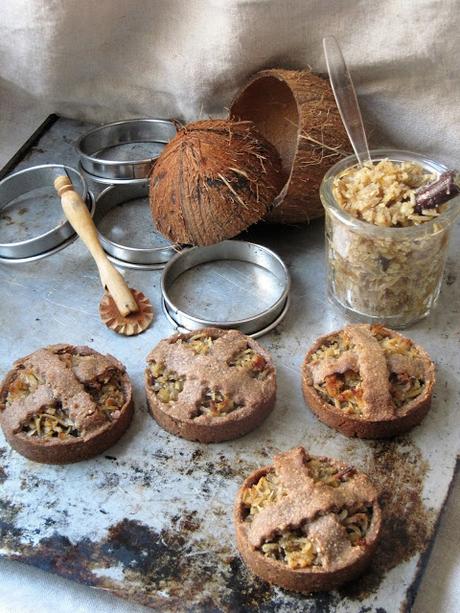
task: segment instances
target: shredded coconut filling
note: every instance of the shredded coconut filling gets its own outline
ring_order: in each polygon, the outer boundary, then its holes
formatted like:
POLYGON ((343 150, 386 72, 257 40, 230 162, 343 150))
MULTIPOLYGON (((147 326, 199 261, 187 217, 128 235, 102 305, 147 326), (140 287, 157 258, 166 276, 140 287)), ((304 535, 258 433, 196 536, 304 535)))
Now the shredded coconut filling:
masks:
POLYGON ((235 355, 227 364, 231 367, 235 367, 248 370, 250 375, 254 378, 261 379, 265 379, 268 375, 270 371, 267 365, 267 363, 264 357, 257 353, 251 348, 247 347, 247 348, 235 355))
POLYGON ((22 425, 22 431, 29 437, 36 437, 44 439, 57 438, 63 440, 69 437, 79 437, 80 433, 76 427, 75 423, 70 419, 68 410, 62 407, 61 402, 57 402, 52 405, 44 407, 40 412, 34 415, 22 425))
POLYGON ((200 354, 207 355, 213 344, 215 339, 205 333, 199 333, 185 339, 181 338, 176 341, 177 344, 183 344, 187 348, 193 351, 194 354, 200 354))
POLYGON ((287 492, 284 488, 277 474, 273 471, 269 471, 263 476, 253 485, 244 490, 242 500, 248 513, 245 520, 251 521, 253 517, 265 507, 276 503, 283 497, 287 495, 287 492))
POLYGON ((325 377, 324 382, 314 385, 315 388, 324 399, 330 404, 341 410, 346 414, 362 415, 364 406, 363 395, 362 380, 358 372, 352 370, 348 370, 343 373, 332 374, 325 377))
POLYGON ((207 388, 204 392, 198 408, 199 412, 197 416, 202 415, 207 415, 213 417, 219 417, 224 416, 242 407, 243 403, 238 403, 232 399, 229 395, 223 394, 220 390, 207 388))
POLYGON ((125 402, 125 395, 123 389, 122 383, 119 376, 116 372, 112 372, 102 379, 85 385, 85 389, 97 404, 100 411, 110 420, 114 418, 116 414, 115 412, 121 410, 125 402))
POLYGON ((416 198, 415 193, 417 189, 436 180, 437 176, 427 173, 418 163, 406 162, 397 163, 386 159, 377 163, 367 162, 362 166, 354 166, 346 170, 334 179, 333 186, 333 194, 339 206, 358 219, 380 226, 395 227, 403 227, 415 225, 425 222, 439 215, 440 209, 425 209, 422 214, 417 214, 415 210, 416 198))
POLYGON ((185 376, 179 376, 177 372, 166 369, 165 364, 152 361, 149 365, 147 370, 148 374, 148 382, 152 390, 161 402, 166 403, 173 401, 177 401, 180 393, 183 389, 184 386, 185 376))
POLYGON ((23 367, 17 374, 12 382, 10 383, 6 400, 6 404, 12 404, 15 400, 23 399, 34 392, 43 382, 37 374, 30 369, 26 370, 23 367))
MULTIPOLYGON (((291 569, 300 569, 315 566, 322 567, 324 563, 321 548, 314 538, 309 538, 309 529, 315 519, 297 528, 284 531, 262 545, 260 549, 264 555, 284 563, 291 569)), ((331 512, 345 529, 347 537, 352 547, 366 545, 366 538, 372 519, 372 507, 363 507, 358 509, 342 509, 338 511, 331 512)))

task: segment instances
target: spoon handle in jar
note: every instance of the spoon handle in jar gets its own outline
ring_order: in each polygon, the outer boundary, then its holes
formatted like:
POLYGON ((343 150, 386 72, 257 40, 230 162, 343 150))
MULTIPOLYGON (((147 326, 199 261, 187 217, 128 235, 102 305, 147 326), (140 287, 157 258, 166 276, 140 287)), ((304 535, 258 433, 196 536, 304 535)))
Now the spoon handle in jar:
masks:
POLYGON ((331 85, 340 115, 352 147, 360 165, 367 161, 371 161, 367 139, 361 113, 352 79, 346 64, 338 42, 334 36, 328 36, 323 38, 323 47, 331 85))

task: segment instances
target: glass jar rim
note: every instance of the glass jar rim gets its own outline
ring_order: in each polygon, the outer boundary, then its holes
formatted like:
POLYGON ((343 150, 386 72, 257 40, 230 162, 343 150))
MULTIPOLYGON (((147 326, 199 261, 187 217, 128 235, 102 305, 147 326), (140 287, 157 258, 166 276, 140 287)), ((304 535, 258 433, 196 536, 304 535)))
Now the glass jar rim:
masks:
MULTIPOLYGON (((341 160, 331 167, 324 176, 320 188, 320 197, 326 212, 331 212, 345 224, 355 228, 361 232, 396 238, 404 238, 405 236, 413 238, 417 235, 433 234, 440 230, 435 228, 436 224, 444 226, 452 224, 460 211, 460 195, 450 200, 445 210, 438 216, 430 220, 417 225, 402 227, 396 227, 380 226, 358 219, 340 207, 333 193, 332 187, 333 179, 344 170, 358 163, 357 157, 353 154, 341 160)), ((389 149, 376 149, 370 151, 372 161, 379 161, 386 159, 396 162, 415 162, 421 165, 425 170, 439 174, 447 171, 448 167, 442 163, 431 159, 422 154, 405 150, 389 149)))

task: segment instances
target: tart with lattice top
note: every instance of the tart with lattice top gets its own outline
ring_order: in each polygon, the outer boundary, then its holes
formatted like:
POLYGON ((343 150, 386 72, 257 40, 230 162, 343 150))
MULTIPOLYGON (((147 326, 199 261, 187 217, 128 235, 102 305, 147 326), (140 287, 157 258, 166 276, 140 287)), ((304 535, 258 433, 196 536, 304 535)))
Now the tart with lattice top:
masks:
POLYGON ((323 457, 310 456, 301 446, 274 457, 274 465, 258 469, 247 478, 237 495, 234 514, 238 549, 249 568, 259 577, 271 583, 290 590, 305 592, 331 589, 357 576, 365 570, 375 550, 381 528, 381 513, 376 489, 366 475, 339 461, 323 457))
POLYGON ((225 330, 214 328, 207 328, 187 334, 178 334, 161 341, 148 356, 145 377, 146 394, 150 411, 160 426, 172 433, 187 439, 206 443, 223 441, 240 437, 257 427, 267 416, 274 407, 276 391, 275 370, 269 353, 252 339, 235 330, 225 330))
POLYGON ((132 385, 123 365, 110 355, 103 355, 87 347, 61 344, 43 348, 15 362, 12 369, 6 376, 0 389, 0 423, 6 438, 13 448, 26 457, 37 462, 60 464, 86 459, 102 452, 116 442, 129 426, 133 414, 132 385))
POLYGON ((411 340, 380 325, 354 324, 318 339, 306 356, 303 367, 303 389, 305 400, 321 421, 350 437, 373 438, 387 437, 402 433, 420 423, 430 407, 435 377, 435 367, 428 354, 411 340))

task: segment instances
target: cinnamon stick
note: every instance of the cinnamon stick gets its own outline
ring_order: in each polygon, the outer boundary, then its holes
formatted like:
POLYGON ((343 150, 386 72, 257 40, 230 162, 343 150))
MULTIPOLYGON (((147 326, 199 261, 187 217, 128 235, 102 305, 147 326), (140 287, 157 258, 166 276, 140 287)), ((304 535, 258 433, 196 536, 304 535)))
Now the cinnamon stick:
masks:
POLYGON ((440 175, 438 180, 417 190, 416 195, 416 203, 414 209, 416 213, 421 214, 423 210, 436 208, 460 193, 460 175, 454 170, 444 172, 440 175))

